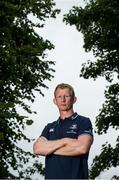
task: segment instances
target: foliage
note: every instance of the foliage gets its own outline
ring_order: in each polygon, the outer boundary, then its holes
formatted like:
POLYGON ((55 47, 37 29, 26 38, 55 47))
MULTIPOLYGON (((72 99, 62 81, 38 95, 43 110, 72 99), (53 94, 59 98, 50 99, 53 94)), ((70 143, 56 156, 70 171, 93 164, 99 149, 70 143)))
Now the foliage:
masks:
MULTIPOLYGON (((22 171, 18 171, 23 164, 28 164, 30 158, 35 156, 31 153, 26 151, 18 147, 18 142, 21 140, 26 140, 27 142, 31 142, 31 139, 26 136, 23 131, 27 125, 30 125, 34 122, 27 117, 17 112, 20 107, 27 113, 33 113, 30 106, 25 102, 29 101, 34 102, 35 97, 34 92, 37 91, 43 96, 42 88, 48 88, 44 83, 45 80, 51 80, 53 77, 52 73, 54 72, 52 66, 56 63, 52 61, 48 61, 46 56, 46 52, 54 48, 53 44, 39 36, 34 30, 34 28, 42 28, 44 25, 46 19, 51 17, 55 19, 57 12, 58 14, 60 10, 54 9, 55 3, 51 0, 0 0, 0 24, 1 22, 0 31, 0 145, 0 179, 15 178, 13 171, 14 170, 18 172, 18 178, 24 177, 24 173, 22 171), (37 23, 32 22, 29 16, 31 15, 39 19, 37 23), (12 170, 8 169, 11 168, 12 170)), ((43 170, 41 164, 37 165, 36 161, 33 166, 35 170, 43 170)), ((24 166, 22 167, 23 171, 24 171, 24 166)))
MULTIPOLYGON (((68 24, 75 25, 78 31, 82 32, 84 39, 84 47, 86 52, 93 51, 94 56, 97 60, 95 62, 90 60, 83 64, 82 67, 80 76, 86 78, 91 78, 95 79, 101 76, 105 77, 109 85, 105 91, 105 102, 100 110, 99 114, 96 118, 96 125, 98 134, 107 133, 107 130, 111 127, 115 129, 115 130, 119 130, 119 71, 119 45, 118 47, 119 39, 119 0, 89 0, 85 5, 85 7, 73 7, 68 14, 64 15, 64 21, 68 24)), ((100 173, 107 169, 111 167, 119 167, 119 135, 117 138, 115 147, 113 147, 108 143, 102 144, 102 149, 100 155, 96 156, 94 159, 91 167, 90 176, 93 179, 100 175, 100 173)), ((118 179, 119 177, 115 175, 112 178, 118 179)))

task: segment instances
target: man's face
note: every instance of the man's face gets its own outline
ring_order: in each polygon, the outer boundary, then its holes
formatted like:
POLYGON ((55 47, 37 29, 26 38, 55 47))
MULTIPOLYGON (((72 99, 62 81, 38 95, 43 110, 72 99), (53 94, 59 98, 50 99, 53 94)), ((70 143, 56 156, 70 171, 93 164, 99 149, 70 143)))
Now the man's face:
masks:
POLYGON ((75 104, 76 98, 77 97, 72 97, 70 90, 68 88, 62 89, 58 88, 60 89, 57 89, 54 100, 53 99, 54 102, 57 106, 60 112, 61 111, 67 111, 71 109, 72 109, 74 102, 75 104))

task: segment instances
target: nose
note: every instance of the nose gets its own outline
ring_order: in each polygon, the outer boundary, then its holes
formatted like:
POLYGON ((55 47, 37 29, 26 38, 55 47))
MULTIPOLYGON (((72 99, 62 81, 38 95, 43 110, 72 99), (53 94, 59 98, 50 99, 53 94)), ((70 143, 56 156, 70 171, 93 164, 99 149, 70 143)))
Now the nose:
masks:
POLYGON ((65 96, 61 96, 61 100, 63 101, 67 98, 65 96))

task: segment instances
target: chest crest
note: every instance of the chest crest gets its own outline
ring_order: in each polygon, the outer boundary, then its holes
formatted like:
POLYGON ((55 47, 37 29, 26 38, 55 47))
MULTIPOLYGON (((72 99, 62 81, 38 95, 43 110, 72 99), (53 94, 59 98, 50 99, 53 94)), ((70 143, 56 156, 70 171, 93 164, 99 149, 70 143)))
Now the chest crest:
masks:
POLYGON ((70 130, 74 130, 78 129, 77 124, 74 124, 69 127, 70 130))
POLYGON ((55 129, 54 128, 50 128, 49 131, 50 133, 55 131, 55 129))

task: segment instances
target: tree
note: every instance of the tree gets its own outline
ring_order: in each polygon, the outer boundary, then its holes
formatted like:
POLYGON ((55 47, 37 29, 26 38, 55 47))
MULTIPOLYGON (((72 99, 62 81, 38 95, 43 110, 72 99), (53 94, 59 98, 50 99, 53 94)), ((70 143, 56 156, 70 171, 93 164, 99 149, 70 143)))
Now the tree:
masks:
MULTIPOLYGON (((81 72, 80 76, 86 78, 93 78, 94 80, 100 76, 103 76, 107 81, 109 85, 105 91, 105 101, 101 108, 99 113, 96 118, 96 131, 99 135, 104 133, 108 133, 108 129, 111 127, 118 131, 119 127, 119 70, 119 13, 119 0, 89 0, 89 2, 86 2, 85 7, 73 7, 69 12, 69 13, 64 16, 64 21, 68 24, 75 25, 78 31, 82 32, 84 39, 84 47, 86 52, 93 51, 94 56, 96 60, 95 62, 90 60, 87 61, 87 63, 82 64, 81 72)), ((119 135, 116 140, 115 147, 112 147, 110 143, 106 142, 102 147, 101 153, 94 158, 91 168, 90 173, 90 178, 94 179, 96 177, 103 171, 112 167, 119 167, 119 135)), ((117 179, 119 178, 117 175, 116 175, 111 178, 117 179)))
POLYGON ((47 40, 45 40, 41 37, 35 32, 34 28, 42 28, 44 25, 46 19, 51 17, 55 18, 57 13, 59 13, 59 9, 54 9, 55 3, 51 0, 1 0, 0 3, 0 64, 0 179, 15 178, 14 172, 8 168, 11 168, 18 172, 18 178, 23 178, 35 172, 36 170, 41 172, 43 175, 43 169, 41 164, 38 165, 37 161, 35 161, 31 168, 29 167, 26 172, 23 165, 29 163, 29 158, 34 157, 32 153, 26 151, 18 147, 18 142, 21 140, 25 140, 31 143, 31 139, 26 136, 23 131, 26 125, 30 125, 34 122, 26 116, 24 116, 18 112, 18 108, 22 108, 22 109, 29 114, 33 113, 30 106, 26 102, 34 102, 35 98, 34 92, 36 91, 43 95, 42 88, 49 88, 44 83, 45 80, 51 80, 53 77, 54 70, 52 67, 55 63, 55 62, 47 60, 46 53, 49 50, 53 49, 55 47, 47 40), (28 15, 31 15, 38 18, 39 22, 37 23, 32 22, 28 15), (23 171, 19 170, 23 168, 23 171))

